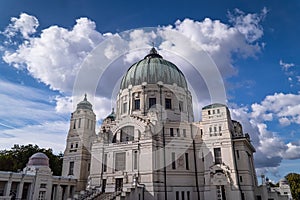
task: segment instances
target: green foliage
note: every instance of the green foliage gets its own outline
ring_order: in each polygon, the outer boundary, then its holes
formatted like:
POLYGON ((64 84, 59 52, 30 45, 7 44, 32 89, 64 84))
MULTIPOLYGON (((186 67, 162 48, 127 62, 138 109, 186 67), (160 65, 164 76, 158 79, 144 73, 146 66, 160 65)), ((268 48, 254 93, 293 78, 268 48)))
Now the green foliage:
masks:
POLYGON ((294 200, 300 200, 300 174, 294 173, 290 173, 284 177, 287 179, 287 180, 290 186, 291 192, 294 200))
POLYGON ((61 175, 63 156, 61 152, 59 155, 54 155, 52 149, 48 149, 40 148, 36 145, 33 146, 32 144, 26 145, 16 145, 16 144, 9 150, 1 150, 0 153, 0 170, 3 171, 11 171, 15 172, 22 171, 24 167, 25 168, 28 161, 31 156, 36 153, 39 152, 45 153, 48 156, 50 168, 52 169, 54 175, 61 175))

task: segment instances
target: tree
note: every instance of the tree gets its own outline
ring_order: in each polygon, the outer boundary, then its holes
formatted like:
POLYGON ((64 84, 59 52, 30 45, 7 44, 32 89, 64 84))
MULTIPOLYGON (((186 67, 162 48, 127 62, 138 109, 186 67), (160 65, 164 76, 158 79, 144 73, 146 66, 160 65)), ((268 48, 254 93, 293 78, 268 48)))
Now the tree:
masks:
POLYGON ((23 170, 28 162, 29 158, 34 154, 38 152, 41 152, 47 155, 49 159, 49 164, 52 171, 54 175, 61 175, 63 154, 61 153, 57 155, 53 154, 53 152, 51 148, 48 149, 40 148, 36 145, 29 144, 25 146, 26 145, 16 145, 16 144, 9 150, 1 150, 0 153, 0 170, 3 171, 10 171, 17 172, 23 170))
POLYGON ((284 177, 287 179, 287 180, 290 186, 291 191, 293 198, 293 199, 298 200, 300 200, 300 174, 294 173, 290 173, 284 177))

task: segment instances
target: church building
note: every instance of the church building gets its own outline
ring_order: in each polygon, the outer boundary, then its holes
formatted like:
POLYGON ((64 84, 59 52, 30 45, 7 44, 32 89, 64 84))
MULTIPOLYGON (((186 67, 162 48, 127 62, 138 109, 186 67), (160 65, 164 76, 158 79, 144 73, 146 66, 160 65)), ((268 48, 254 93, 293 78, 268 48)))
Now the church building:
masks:
POLYGON ((248 134, 244 134, 240 123, 231 119, 229 110, 224 104, 215 103, 202 108, 202 121, 194 122, 192 96, 188 88, 185 76, 176 65, 166 60, 153 47, 147 56, 130 67, 122 79, 116 103, 116 110, 104 119, 99 134, 95 134, 95 115, 90 104, 85 96, 84 100, 78 104, 76 111, 72 114, 66 149, 64 155, 63 176, 71 175, 78 179, 78 191, 86 187, 101 190, 102 194, 109 194, 120 199, 134 199, 181 200, 204 199, 208 200, 243 199, 252 200, 256 199, 255 192, 257 182, 253 159, 254 148, 248 134))

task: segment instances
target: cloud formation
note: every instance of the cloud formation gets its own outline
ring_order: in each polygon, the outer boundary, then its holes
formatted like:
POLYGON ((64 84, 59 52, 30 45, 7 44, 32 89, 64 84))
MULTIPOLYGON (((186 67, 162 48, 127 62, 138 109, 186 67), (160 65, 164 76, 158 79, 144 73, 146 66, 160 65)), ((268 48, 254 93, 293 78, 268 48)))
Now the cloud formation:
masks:
POLYGON ((247 107, 240 107, 232 106, 232 114, 233 118, 241 121, 244 127, 244 131, 249 133, 257 151, 255 157, 256 166, 258 169, 258 173, 265 173, 266 171, 270 171, 275 174, 278 172, 277 169, 283 159, 289 160, 298 159, 300 158, 300 142, 298 141, 290 142, 291 139, 287 140, 284 138, 290 138, 288 132, 284 127, 291 125, 300 125, 300 94, 292 94, 276 93, 272 95, 268 95, 262 102, 252 104, 250 109, 247 107), (278 124, 281 126, 280 130, 282 133, 278 133, 268 126, 269 122, 275 126, 278 124))

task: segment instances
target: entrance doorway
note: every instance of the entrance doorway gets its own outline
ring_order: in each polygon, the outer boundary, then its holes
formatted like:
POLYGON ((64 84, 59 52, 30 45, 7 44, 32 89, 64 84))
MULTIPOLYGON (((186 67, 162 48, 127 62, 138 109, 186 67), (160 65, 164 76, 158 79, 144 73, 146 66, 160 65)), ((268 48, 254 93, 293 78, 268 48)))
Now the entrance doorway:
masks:
POLYGON ((123 178, 116 178, 115 192, 116 191, 122 191, 123 183, 123 178))

